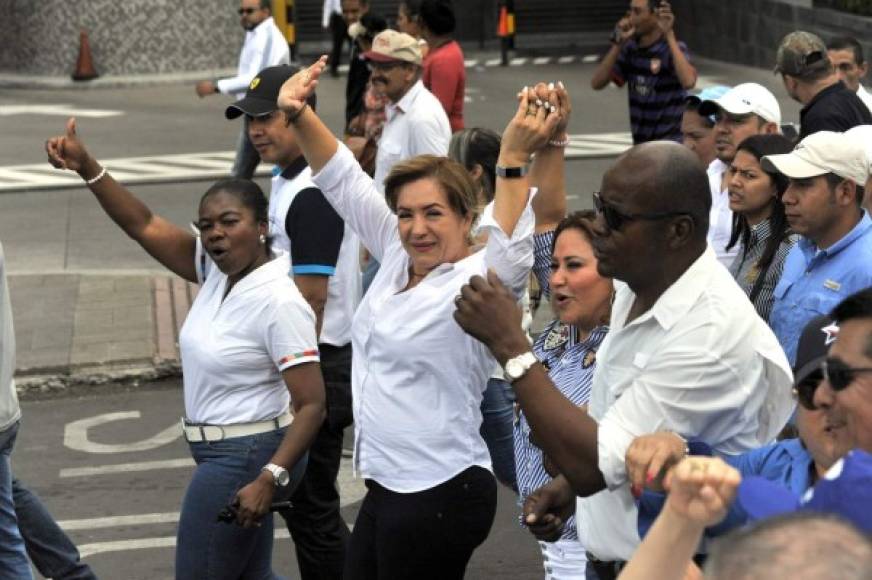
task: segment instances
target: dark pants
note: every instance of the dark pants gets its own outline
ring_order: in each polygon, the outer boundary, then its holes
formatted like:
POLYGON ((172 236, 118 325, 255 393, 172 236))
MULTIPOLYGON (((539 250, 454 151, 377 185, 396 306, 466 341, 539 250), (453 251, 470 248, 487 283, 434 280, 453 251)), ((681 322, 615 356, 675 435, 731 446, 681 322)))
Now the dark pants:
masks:
POLYGON ((97 578, 88 565, 80 561, 80 555, 75 545, 59 526, 38 497, 22 485, 17 479, 13 479, 12 484, 13 499, 19 528, 29 557, 41 575, 58 580, 89 580, 97 578))
POLYGON ((232 177, 251 180, 260 161, 259 154, 250 141, 248 134, 248 120, 243 120, 243 128, 237 140, 236 157, 231 171, 232 177))
POLYGON ((348 528, 340 513, 340 499, 336 483, 341 458, 344 428, 352 423, 351 394, 351 346, 335 347, 328 345, 320 345, 321 367, 324 378, 327 398, 327 417, 309 450, 308 466, 303 480, 291 498, 293 507, 280 513, 284 518, 295 545, 299 569, 303 580, 324 580, 341 579, 349 536, 348 528))
POLYGON ((330 55, 329 64, 331 74, 335 76, 338 74, 338 67, 340 64, 345 43, 348 38, 347 31, 347 26, 342 15, 334 12, 330 17, 329 26, 332 37, 332 50, 330 55))
POLYGON ((399 493, 388 490, 372 480, 365 480, 368 491, 363 501, 353 530, 345 572, 345 580, 459 580, 463 578, 467 564, 475 548, 485 540, 494 520, 497 498, 496 483, 492 473, 480 467, 471 467, 436 487, 416 493, 399 493))

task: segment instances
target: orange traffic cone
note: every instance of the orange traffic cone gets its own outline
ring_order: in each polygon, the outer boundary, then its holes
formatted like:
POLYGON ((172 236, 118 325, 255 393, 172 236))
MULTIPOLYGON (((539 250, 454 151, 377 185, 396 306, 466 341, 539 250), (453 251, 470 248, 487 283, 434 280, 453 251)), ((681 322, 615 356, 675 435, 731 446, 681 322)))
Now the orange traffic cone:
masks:
POLYGON ((80 47, 75 70, 72 75, 72 79, 78 81, 90 80, 99 76, 94 67, 87 33, 84 29, 80 31, 80 47))

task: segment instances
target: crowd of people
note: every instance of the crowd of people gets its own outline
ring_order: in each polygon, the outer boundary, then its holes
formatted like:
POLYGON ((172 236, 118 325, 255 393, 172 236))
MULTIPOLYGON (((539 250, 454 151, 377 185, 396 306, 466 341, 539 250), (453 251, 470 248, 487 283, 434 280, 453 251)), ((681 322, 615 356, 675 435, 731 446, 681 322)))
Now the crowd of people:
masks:
MULTIPOLYGON (((781 40, 774 65, 790 97, 803 104, 796 135, 771 91, 755 82, 691 93, 698 76, 667 1, 632 0, 591 80, 591 87, 627 86, 633 146, 605 172, 591 210, 568 212, 565 161, 573 103, 564 84, 546 81, 522 88, 503 134, 470 125, 463 113, 465 72, 451 0, 406 0, 400 4, 395 31, 362 0, 325 1, 324 24, 337 32, 334 56, 297 69, 275 42, 268 1, 241 0, 239 14, 247 35, 236 78, 197 83, 197 94, 234 94, 225 114, 242 125, 234 176, 214 183, 200 199, 194 233, 155 214, 91 155, 70 120, 64 133, 45 142, 50 164, 79 174, 109 218, 167 269, 200 287, 180 334, 184 392, 184 436, 197 465, 182 502, 176 549, 176 578, 270 578, 272 571, 273 511, 281 513, 294 542, 302 579, 463 579, 470 558, 494 524, 498 482, 518 494, 519 522, 538 539, 546 579, 815 578, 869 579, 872 563, 872 204, 872 116, 861 80, 867 69, 859 42, 796 31, 781 40), (324 72, 335 73, 346 32, 353 38, 343 133, 336 137, 319 117, 316 90, 324 72), (336 483, 345 428, 354 424, 354 471, 367 488, 352 532, 343 520, 336 483), (555 317, 539 335, 530 337, 532 294, 548 297, 555 317), (259 160, 276 165, 268 196, 248 178, 259 160)), ((39 566, 39 542, 28 537, 27 501, 16 499, 8 462, 20 415, 12 378, 14 337, 0 250, 0 331, 3 429, 0 433, 0 542, 2 577, 30 577, 25 550, 39 566)), ((59 528, 70 569, 52 577, 94 577, 59 528)))

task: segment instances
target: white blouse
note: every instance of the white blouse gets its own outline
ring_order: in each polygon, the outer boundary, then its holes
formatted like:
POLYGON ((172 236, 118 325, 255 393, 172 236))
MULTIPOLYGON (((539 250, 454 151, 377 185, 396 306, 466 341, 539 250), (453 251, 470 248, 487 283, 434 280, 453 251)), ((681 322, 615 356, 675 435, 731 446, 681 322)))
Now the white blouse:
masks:
POLYGON ((364 478, 370 478, 393 491, 406 493, 430 489, 474 465, 490 469, 490 456, 479 431, 482 419, 480 409, 482 394, 495 362, 485 346, 464 332, 453 318, 455 297, 473 275, 485 275, 490 267, 519 297, 524 291, 532 263, 534 216, 529 202, 511 237, 507 236, 493 219, 492 206, 487 207, 480 224, 490 232, 486 247, 456 263, 444 263, 430 272, 418 285, 406 291, 410 259, 398 237, 397 218, 347 148, 340 145, 338 152, 313 179, 349 227, 354 230, 382 267, 363 299, 352 325, 353 364, 352 378, 355 430, 354 466, 364 478))
POLYGON ((198 278, 202 284, 183 326, 179 338, 183 375, 186 418, 191 422, 224 425, 272 419, 284 413, 290 405, 290 395, 280 372, 294 365, 319 361, 314 313, 288 275, 291 264, 287 253, 281 253, 237 282, 225 298, 227 276, 218 269, 207 255, 198 238, 196 258, 198 278))

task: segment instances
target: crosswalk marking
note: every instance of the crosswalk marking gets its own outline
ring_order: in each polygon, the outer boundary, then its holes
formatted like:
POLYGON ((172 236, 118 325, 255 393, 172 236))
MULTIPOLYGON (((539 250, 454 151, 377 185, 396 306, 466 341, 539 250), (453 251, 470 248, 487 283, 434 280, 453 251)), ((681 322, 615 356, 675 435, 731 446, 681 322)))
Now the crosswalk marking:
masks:
MULTIPOLYGON (((104 161, 105 166, 114 178, 125 185, 167 183, 186 181, 216 179, 229 176, 235 155, 233 151, 210 152, 110 159, 104 161)), ((0 192, 77 188, 86 188, 82 180, 75 172, 54 169, 45 163, 0 167, 0 192)), ((577 159, 616 156, 628 148, 632 143, 629 133, 572 134, 570 144, 567 148, 567 159, 577 159)), ((259 176, 271 175, 272 168, 269 164, 261 164, 255 173, 259 176)))
POLYGON ((81 109, 69 104, 47 104, 29 105, 0 105, 0 116, 25 115, 45 115, 69 117, 70 116, 94 118, 103 118, 123 115, 123 111, 92 109, 81 109))

